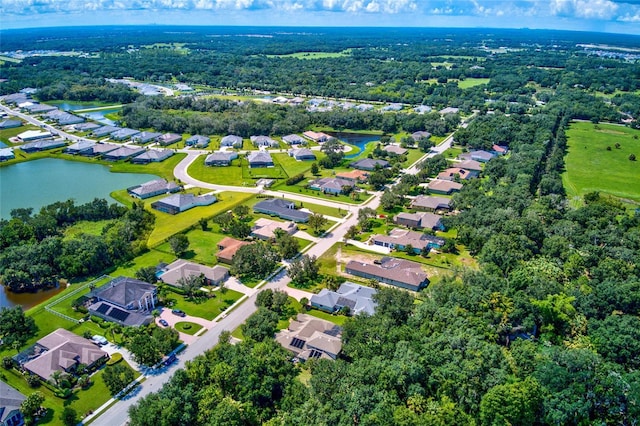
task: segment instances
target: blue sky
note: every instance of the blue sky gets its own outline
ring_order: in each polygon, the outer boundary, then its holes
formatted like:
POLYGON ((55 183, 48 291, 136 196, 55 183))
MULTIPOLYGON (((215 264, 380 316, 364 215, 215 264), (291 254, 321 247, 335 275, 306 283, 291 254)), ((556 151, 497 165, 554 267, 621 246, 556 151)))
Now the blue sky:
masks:
POLYGON ((396 26, 519 28, 578 30, 630 34, 640 34, 640 0, 0 0, 0 29, 16 28, 83 25, 122 25, 145 24, 176 25, 248 25, 301 26, 396 26))

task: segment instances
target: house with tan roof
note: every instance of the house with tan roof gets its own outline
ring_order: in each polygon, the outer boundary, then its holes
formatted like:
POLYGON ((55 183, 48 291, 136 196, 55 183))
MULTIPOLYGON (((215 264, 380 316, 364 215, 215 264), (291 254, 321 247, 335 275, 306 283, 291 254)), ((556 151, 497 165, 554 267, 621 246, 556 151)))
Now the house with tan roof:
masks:
POLYGON ((383 151, 393 154, 398 155, 403 155, 407 153, 409 149, 402 148, 401 146, 397 145, 386 145, 383 149, 383 151))
POLYGON ((443 218, 439 215, 429 212, 408 213, 404 212, 394 216, 394 221, 396 224, 412 228, 436 230, 445 230, 441 220, 443 218))
POLYGON ((336 178, 345 179, 357 183, 366 182, 368 178, 369 174, 368 172, 361 170, 354 169, 354 170, 347 172, 343 172, 336 174, 336 178))
POLYGON ((172 286, 181 287, 184 280, 192 276, 203 276, 206 285, 219 285, 229 277, 229 269, 225 267, 218 265, 211 267, 194 263, 183 259, 179 259, 163 267, 158 272, 158 278, 163 282, 172 286))
POLYGON ((461 190, 463 186, 461 183, 454 182, 449 180, 444 180, 436 179, 429 182, 427 186, 430 192, 437 194, 449 195, 454 192, 457 192, 461 190))
POLYGON ((250 242, 237 240, 229 237, 225 237, 217 244, 218 252, 216 255, 217 260, 222 263, 232 264, 234 256, 241 246, 251 244, 250 242))
POLYGON ((437 179, 453 181, 458 177, 462 180, 468 180, 474 178, 478 176, 478 172, 464 169, 457 167, 453 167, 444 170, 437 175, 437 179))
POLYGON ((373 244, 391 249, 400 250, 404 250, 410 245, 413 249, 414 253, 418 254, 427 249, 439 249, 444 245, 445 241, 441 238, 419 232, 396 228, 390 231, 389 235, 375 235, 370 238, 373 244))
POLYGON ((456 164, 456 166, 462 169, 478 172, 482 171, 482 164, 479 162, 474 160, 468 159, 470 160, 465 160, 460 162, 456 164))
POLYGON ((442 197, 426 196, 420 195, 413 199, 410 205, 410 208, 415 210, 430 211, 447 210, 447 211, 451 209, 451 198, 442 197))
POLYGON ((280 229, 290 235, 296 232, 298 228, 296 224, 292 222, 280 222, 265 218, 260 218, 256 220, 254 227, 252 227, 251 236, 264 240, 275 238, 275 230, 280 229))
POLYGON ((326 134, 321 132, 309 131, 304 131, 303 136, 313 141, 318 142, 323 142, 327 141, 330 137, 330 136, 326 134))
POLYGON ((290 351, 300 360, 305 361, 309 359, 336 359, 340 352, 342 347, 341 336, 342 332, 341 328, 328 321, 304 314, 298 314, 297 318, 291 321, 287 329, 282 330, 276 334, 276 341, 286 349, 290 351))
POLYGON ((32 358, 22 364, 23 368, 28 371, 39 376, 44 380, 49 380, 55 371, 63 371, 69 373, 73 372, 80 363, 90 367, 104 359, 108 358, 108 354, 91 341, 64 329, 59 328, 36 342, 36 344, 31 348, 33 352, 32 358))
POLYGON ((353 260, 348 263, 345 270, 349 274, 361 277, 367 279, 373 279, 388 284, 414 291, 417 291, 425 287, 429 282, 428 276, 422 269, 421 264, 407 260, 388 257, 384 257, 374 264, 353 260))

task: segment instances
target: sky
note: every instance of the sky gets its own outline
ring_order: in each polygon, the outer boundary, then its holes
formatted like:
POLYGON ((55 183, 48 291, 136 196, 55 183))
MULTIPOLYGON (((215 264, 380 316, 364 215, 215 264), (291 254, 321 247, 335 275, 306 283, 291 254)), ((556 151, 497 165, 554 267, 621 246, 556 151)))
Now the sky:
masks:
POLYGON ((143 24, 176 25, 324 26, 454 27, 556 29, 634 34, 640 34, 640 0, 0 0, 0 29, 39 27, 90 25, 138 25, 143 24))

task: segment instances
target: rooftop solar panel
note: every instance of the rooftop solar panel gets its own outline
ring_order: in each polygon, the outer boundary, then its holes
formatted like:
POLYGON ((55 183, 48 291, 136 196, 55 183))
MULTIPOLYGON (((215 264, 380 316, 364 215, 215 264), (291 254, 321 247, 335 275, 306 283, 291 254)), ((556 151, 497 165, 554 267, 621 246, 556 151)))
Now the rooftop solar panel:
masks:
POLYGON ((300 349, 302 349, 304 346, 306 342, 298 338, 296 338, 294 337, 291 342, 290 346, 300 349))
POLYGON ((118 308, 113 307, 109 314, 109 316, 119 321, 125 321, 129 315, 129 313, 118 308))
POLYGON ((104 314, 108 311, 109 307, 109 305, 103 303, 95 310, 99 313, 104 314))

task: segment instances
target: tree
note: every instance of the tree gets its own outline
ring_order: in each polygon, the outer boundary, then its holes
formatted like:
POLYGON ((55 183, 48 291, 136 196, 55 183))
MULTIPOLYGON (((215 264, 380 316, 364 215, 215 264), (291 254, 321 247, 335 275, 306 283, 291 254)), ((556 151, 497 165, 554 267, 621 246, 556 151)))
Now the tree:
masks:
POLYGON ((200 218, 198 221, 198 223, 200 226, 202 230, 202 231, 206 231, 208 228, 208 220, 205 218, 200 218))
POLYGON ((345 234, 345 238, 348 239, 353 239, 358 236, 359 232, 359 231, 357 227, 358 226, 352 225, 347 231, 345 234))
POLYGON ((219 225, 221 230, 224 234, 229 232, 229 228, 231 224, 234 220, 234 215, 230 212, 226 212, 216 216, 213 220, 213 222, 219 225))
POLYGON ((383 171, 376 171, 372 173, 371 173, 368 178, 368 183, 371 185, 374 190, 378 190, 382 188, 383 188, 387 181, 387 179, 383 171))
POLYGON ((406 291, 394 288, 385 287, 381 287, 373 297, 378 304, 376 312, 378 314, 386 316, 393 320, 397 325, 404 324, 411 314, 413 307, 413 297, 406 291))
POLYGON ((314 234, 318 235, 327 222, 327 219, 322 215, 317 213, 313 213, 309 218, 308 223, 309 226, 312 230, 314 234))
POLYGON ((630 161, 636 161, 636 155, 634 154, 630 154, 629 157, 628 157, 630 161))
POLYGON ((143 267, 138 269, 134 274, 135 278, 140 280, 151 284, 155 284, 158 279, 156 273, 156 269, 153 265, 148 267, 143 267))
POLYGON ((202 273, 198 275, 189 275, 185 277, 178 279, 177 283, 185 292, 188 298, 192 298, 196 295, 205 284, 206 277, 202 273))
POLYGON ((542 390, 540 385, 534 378, 528 378, 524 381, 521 381, 495 386, 488 391, 482 399, 480 407, 480 418, 482 426, 515 425, 534 425, 539 418, 542 407, 542 390))
POLYGON ((28 396, 22 403, 20 406, 20 410, 24 417, 26 425, 30 425, 35 424, 35 418, 38 413, 41 409, 42 404, 45 400, 44 396, 41 392, 37 391, 28 396))
POLYGON ((266 308, 260 307, 255 313, 251 315, 241 327, 244 336, 249 339, 259 342, 272 337, 276 331, 279 318, 276 313, 266 308))
POLYGON ((230 222, 228 229, 228 232, 235 238, 242 239, 248 237, 251 233, 251 227, 247 222, 235 219, 230 222))
POLYGON ((291 259, 299 253, 299 244, 298 240, 288 233, 281 229, 277 229, 275 233, 275 242, 277 249, 283 259, 291 259))
POLYGON ((233 208, 232 212, 238 219, 243 221, 249 217, 250 211, 249 207, 245 205, 241 204, 233 208))
POLYGON ((358 210, 358 224, 363 232, 369 232, 372 226, 371 221, 373 219, 377 216, 377 212, 373 209, 369 207, 365 207, 358 210))
POLYGON ((3 345, 13 347, 20 347, 30 338, 37 334, 38 328, 33 318, 26 316, 20 306, 16 306, 12 308, 2 308, 0 311, 0 337, 3 345))
POLYGON ((277 263, 280 259, 278 252, 269 244, 263 241, 260 241, 255 243, 246 245, 239 248, 233 258, 232 273, 242 278, 259 279, 263 278, 274 270, 277 263))
POLYGON ((66 406, 63 410, 60 416, 60 419, 65 426, 75 426, 78 422, 78 418, 77 413, 72 407, 66 406))
POLYGON ((311 165, 311 173, 314 175, 318 175, 319 173, 319 168, 317 163, 315 162, 314 161, 311 165))
POLYGON ((184 234, 176 234, 169 238, 168 241, 171 248, 175 255, 178 257, 182 256, 189 248, 189 242, 188 237, 184 234))
POLYGON ((305 254, 299 258, 291 262, 287 271, 288 275, 294 283, 304 286, 313 283, 318 279, 319 266, 315 256, 309 256, 305 254))
POLYGON ((123 363, 119 363, 111 366, 107 366, 103 374, 103 381, 113 397, 117 394, 134 380, 134 373, 131 368, 130 368, 123 363))

